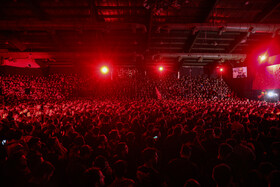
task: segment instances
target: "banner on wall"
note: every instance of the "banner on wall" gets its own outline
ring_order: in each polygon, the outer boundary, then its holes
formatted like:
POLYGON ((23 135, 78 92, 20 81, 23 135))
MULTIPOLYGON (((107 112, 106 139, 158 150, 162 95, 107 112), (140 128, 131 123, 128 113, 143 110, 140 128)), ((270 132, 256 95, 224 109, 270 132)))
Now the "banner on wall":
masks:
POLYGON ((233 73, 233 78, 246 78, 247 76, 247 67, 237 67, 232 69, 234 70, 232 71, 233 73))

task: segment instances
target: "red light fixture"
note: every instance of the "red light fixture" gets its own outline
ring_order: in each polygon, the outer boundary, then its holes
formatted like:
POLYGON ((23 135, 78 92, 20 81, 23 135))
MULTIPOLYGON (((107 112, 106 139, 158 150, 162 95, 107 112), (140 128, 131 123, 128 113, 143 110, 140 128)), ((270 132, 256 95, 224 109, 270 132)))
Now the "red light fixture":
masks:
POLYGON ((265 53, 261 54, 258 58, 259 63, 263 63, 267 61, 268 57, 268 55, 267 50, 265 53))
POLYGON ((259 56, 260 61, 262 62, 266 60, 267 58, 267 57, 264 53, 264 55, 259 56))
POLYGON ((220 72, 223 72, 224 69, 222 68, 220 68, 220 72))
POLYGON ((100 69, 101 73, 104 74, 104 75, 109 73, 109 68, 106 66, 102 66, 100 69))
POLYGON ((164 69, 163 66, 161 66, 158 68, 161 73, 164 69))

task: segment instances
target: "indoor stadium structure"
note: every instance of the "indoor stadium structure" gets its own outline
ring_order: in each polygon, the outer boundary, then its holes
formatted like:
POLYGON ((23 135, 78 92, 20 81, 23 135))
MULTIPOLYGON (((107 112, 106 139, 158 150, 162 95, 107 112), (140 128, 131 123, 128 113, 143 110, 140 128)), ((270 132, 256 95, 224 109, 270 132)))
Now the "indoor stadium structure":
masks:
POLYGON ((1 0, 0 6, 0 186, 55 187, 59 186, 112 187, 280 187, 280 0, 1 0))

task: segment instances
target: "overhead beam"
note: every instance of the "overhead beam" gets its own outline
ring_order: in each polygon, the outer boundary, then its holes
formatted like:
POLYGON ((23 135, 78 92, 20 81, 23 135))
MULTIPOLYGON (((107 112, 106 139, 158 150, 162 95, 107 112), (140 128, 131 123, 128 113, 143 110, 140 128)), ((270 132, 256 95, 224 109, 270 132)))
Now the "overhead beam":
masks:
POLYGON ((192 49, 195 43, 198 38, 198 36, 200 33, 200 31, 198 31, 193 35, 191 34, 188 39, 186 43, 185 42, 184 52, 189 53, 192 49))
POLYGON ((200 47, 196 48, 192 48, 195 50, 200 50, 213 51, 223 51, 226 49, 222 48, 211 48, 207 47, 209 48, 205 47, 200 47))
MULTIPOLYGON (((264 8, 262 12, 261 12, 255 17, 254 22, 257 23, 262 23, 267 17, 271 15, 273 11, 279 7, 280 3, 280 1, 278 0, 274 0, 265 8, 264 8)), ((246 32, 248 33, 242 33, 232 45, 228 48, 227 52, 231 53, 239 46, 241 42, 245 40, 245 41, 249 38, 250 34, 250 32, 246 32)), ((251 31, 253 28, 252 26, 252 28, 251 31)))
MULTIPOLYGON (((2 20, 1 20, 0 21, 0 30, 21 30, 25 31, 32 30, 44 31, 53 29, 54 30, 77 30, 78 27, 84 30, 110 30, 133 29, 140 29, 144 32, 147 32, 147 28, 144 24, 134 23, 118 23, 114 22, 110 23, 94 23, 94 24, 86 22, 61 22, 57 21, 57 22, 51 21, 53 22, 47 21, 34 21, 31 23, 27 21, 2 20)), ((191 30, 195 28, 197 30, 219 32, 222 28, 226 32, 249 32, 253 28, 254 33, 274 33, 280 29, 280 24, 270 24, 248 23, 238 23, 216 24, 214 25, 210 23, 192 23, 190 24, 163 24, 157 26, 162 30, 166 30, 170 31, 175 30, 191 30)))
POLYGON ((93 23, 75 22, 47 22, 39 21, 37 22, 35 21, 31 23, 26 21, 14 21, 0 20, 0 30, 21 30, 25 31, 32 30, 42 31, 49 30, 75 30, 79 29, 86 30, 99 30, 103 31, 118 30, 125 29, 129 30, 129 29, 133 30, 138 29, 142 30, 142 32, 147 32, 146 26, 144 24, 132 23, 97 23, 91 24, 93 23))
MULTIPOLYGON (((186 38, 187 37, 179 36, 172 36, 168 37, 161 37, 163 38, 159 37, 153 37, 152 40, 158 40, 162 39, 163 40, 167 40, 180 41, 186 38)), ((235 39, 231 38, 206 38, 198 37, 197 40, 210 40, 225 41, 232 41, 235 39)))
POLYGON ((167 58, 179 58, 177 57, 186 58, 198 58, 202 57, 204 59, 220 59, 222 58, 226 60, 236 60, 245 59, 247 55, 245 54, 238 54, 220 53, 214 53, 216 54, 210 53, 159 53, 161 54, 154 55, 153 58, 159 58, 157 57, 167 58))
POLYGON ((36 0, 26 0, 32 11, 39 19, 40 20, 50 20, 50 19, 49 15, 45 12, 39 4, 40 1, 36 0))
POLYGON ((155 49, 159 50, 164 49, 176 50, 180 50, 182 48, 180 47, 173 47, 169 46, 163 47, 156 47, 152 46, 154 47, 150 47, 150 49, 155 49))
POLYGON ((251 23, 225 23, 221 24, 203 23, 191 23, 187 24, 162 24, 158 26, 161 30, 193 30, 194 28, 197 30, 212 32, 219 32, 222 28, 223 32, 246 32, 250 31, 251 28, 253 28, 255 33, 273 33, 278 30, 280 29, 280 24, 271 24, 251 23))
POLYGON ((257 23, 261 23, 265 21, 267 17, 269 17, 280 5, 280 1, 278 0, 274 0, 269 4, 254 18, 254 22, 257 23))
MULTIPOLYGON (((139 10, 141 9, 145 11, 147 9, 142 6, 95 6, 99 9, 114 10, 119 10, 119 9, 123 10, 126 9, 124 10, 133 9, 139 10)), ((135 0, 134 2, 136 2, 135 0)))
MULTIPOLYGON (((11 57, 12 58, 17 58, 21 59, 24 58, 28 58, 31 54, 33 59, 41 59, 60 58, 66 59, 77 58, 87 58, 89 59, 95 56, 100 55, 100 53, 96 52, 74 52, 70 53, 65 51, 60 51, 62 52, 0 52, 0 57, 7 58, 11 57)), ((118 52, 114 53, 110 53, 109 55, 111 56, 120 57, 132 56, 130 57, 137 56, 142 57, 142 55, 133 53, 123 53, 118 52)))
MULTIPOLYGON (((139 14, 132 16, 131 15, 127 13, 128 14, 117 14, 109 15, 111 14, 105 15, 102 16, 105 18, 126 18, 128 17, 132 19, 137 19, 137 18, 145 16, 144 13, 144 12, 141 14, 139 14)), ((170 15, 154 15, 155 18, 163 18, 168 19, 166 18, 180 19, 185 18, 183 19, 193 18, 190 16, 186 16, 170 15)), ((115 10, 119 10, 121 9, 117 9, 115 10)))
POLYGON ((241 35, 235 40, 231 46, 229 46, 229 48, 227 50, 228 53, 232 53, 238 46, 241 42, 245 40, 245 41, 247 40, 249 36, 248 37, 248 33, 241 33, 241 35))
MULTIPOLYGON (((183 49, 184 52, 191 52, 192 49, 197 39, 200 34, 201 31, 197 31, 195 34, 189 35, 189 36, 187 40, 184 48, 183 49)), ((210 7, 208 11, 206 11, 206 14, 202 17, 202 21, 203 23, 207 23, 209 20, 216 6, 219 1, 220 0, 211 0, 210 2, 210 6, 208 7, 210 7)))
POLYGON ((206 63, 196 63, 198 62, 194 63, 192 63, 187 61, 183 63, 182 67, 191 66, 197 66, 202 68, 204 66, 208 64, 206 63))

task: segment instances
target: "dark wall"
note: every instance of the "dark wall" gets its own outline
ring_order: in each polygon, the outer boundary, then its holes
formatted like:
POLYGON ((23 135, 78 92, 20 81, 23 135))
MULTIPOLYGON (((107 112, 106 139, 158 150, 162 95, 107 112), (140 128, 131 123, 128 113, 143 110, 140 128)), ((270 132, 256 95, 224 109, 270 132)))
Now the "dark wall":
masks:
POLYGON ((205 67, 201 67, 193 66, 194 67, 188 66, 190 67, 183 67, 180 69, 180 73, 183 77, 183 75, 187 75, 196 76, 203 75, 205 71, 204 68, 205 67))
POLYGON ((73 66, 69 67, 53 67, 35 68, 22 68, 6 66, 0 66, 0 73, 3 74, 13 74, 28 75, 43 76, 47 76, 50 74, 60 74, 58 73, 66 74, 70 74, 74 73, 85 72, 87 71, 87 73, 91 71, 88 70, 88 68, 78 68, 73 66))
POLYGON ((22 68, 6 66, 0 66, 0 73, 3 74, 12 74, 29 75, 34 75, 36 76, 43 75, 43 70, 38 68, 39 69, 31 68, 22 68))

